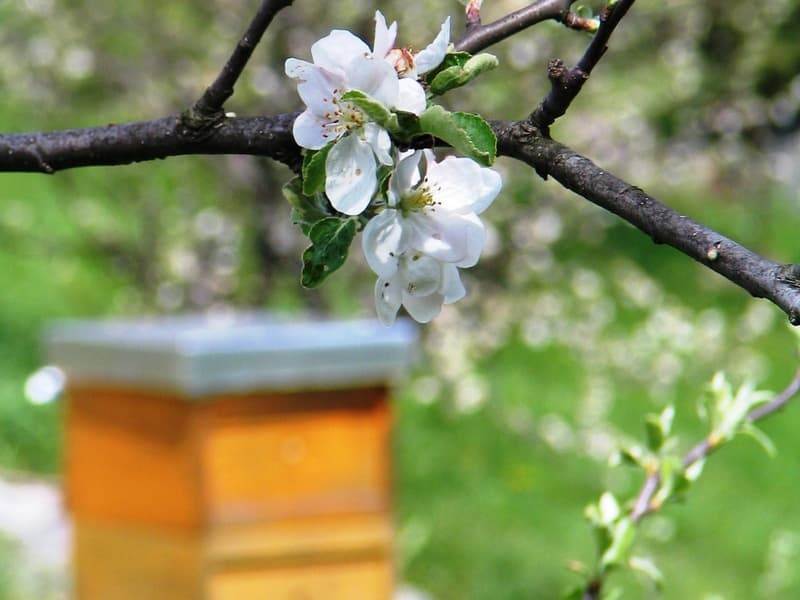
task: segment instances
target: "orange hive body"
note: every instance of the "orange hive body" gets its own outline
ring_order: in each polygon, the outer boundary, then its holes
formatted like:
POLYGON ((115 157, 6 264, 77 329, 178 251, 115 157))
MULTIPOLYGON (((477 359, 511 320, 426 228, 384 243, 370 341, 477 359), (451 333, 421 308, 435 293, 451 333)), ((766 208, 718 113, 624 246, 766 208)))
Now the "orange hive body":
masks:
POLYGON ((223 326, 207 324, 201 318, 160 321, 155 323, 63 324, 53 329, 48 338, 50 357, 67 371, 69 384, 66 416, 65 481, 67 501, 75 522, 74 566, 76 597, 80 600, 249 600, 383 600, 391 597, 393 577, 389 438, 390 430, 389 384, 407 365, 414 336, 407 324, 387 331, 370 322, 290 324, 252 316, 223 326))

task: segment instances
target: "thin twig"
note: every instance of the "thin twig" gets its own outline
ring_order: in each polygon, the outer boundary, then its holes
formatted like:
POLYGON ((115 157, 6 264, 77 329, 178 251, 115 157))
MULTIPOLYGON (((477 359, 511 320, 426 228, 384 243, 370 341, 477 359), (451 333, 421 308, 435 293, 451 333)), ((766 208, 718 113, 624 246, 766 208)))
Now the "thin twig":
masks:
POLYGON ((619 0, 610 7, 606 7, 600 14, 600 25, 585 52, 574 68, 568 69, 561 60, 555 59, 548 64, 548 76, 551 82, 551 90, 530 116, 530 121, 544 133, 548 134, 550 125, 557 119, 565 114, 571 103, 578 94, 594 68, 608 49, 608 42, 617 26, 636 0, 619 0))
POLYGON ((233 95, 235 85, 263 35, 277 13, 284 8, 292 4, 293 0, 263 0, 260 7, 243 36, 239 41, 230 57, 215 80, 205 91, 192 108, 192 112, 195 117, 202 119, 213 118, 220 114, 226 101, 233 95))
MULTIPOLYGON (((648 515, 661 508, 653 504, 653 499, 661 484, 660 475, 656 472, 647 477, 634 503, 630 516, 634 523, 638 523, 648 515)), ((800 391, 800 370, 799 368, 790 384, 770 402, 754 410, 748 415, 747 420, 752 423, 771 415, 785 407, 800 391)), ((706 458, 720 446, 704 439, 693 447, 685 456, 682 462, 684 469, 706 458)), ((583 600, 599 600, 605 580, 601 575, 592 579, 587 585, 582 596, 583 600)))
POLYGON ((475 53, 503 40, 527 28, 547 20, 553 20, 562 21, 569 11, 570 7, 576 0, 538 0, 528 6, 513 12, 493 22, 477 27, 468 27, 467 34, 454 44, 456 50, 475 53))
MULTIPOLYGON (((783 409, 800 391, 800 370, 799 368, 790 384, 770 402, 751 411, 746 420, 753 423, 761 420, 783 409)), ((640 521, 656 508, 652 504, 652 500, 660 485, 660 477, 658 473, 653 473, 646 480, 638 496, 630 516, 636 522, 640 521)), ((685 469, 706 458, 720 446, 706 438, 692 447, 684 457, 682 464, 685 469)))

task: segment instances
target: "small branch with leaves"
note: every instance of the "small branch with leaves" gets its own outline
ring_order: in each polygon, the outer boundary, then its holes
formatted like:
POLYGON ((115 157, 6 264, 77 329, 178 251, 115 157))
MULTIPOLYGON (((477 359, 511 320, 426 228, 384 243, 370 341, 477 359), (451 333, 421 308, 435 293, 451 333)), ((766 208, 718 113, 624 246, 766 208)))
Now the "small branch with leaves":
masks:
POLYGON ((663 576, 651 559, 634 555, 637 527, 649 515, 661 510, 667 503, 684 500, 692 484, 701 476, 706 459, 714 452, 739 435, 751 436, 772 456, 776 450, 765 433, 756 427, 755 423, 780 411, 800 392, 800 368, 790 383, 778 395, 758 390, 751 384, 744 384, 735 390, 722 372, 716 374, 709 386, 707 396, 699 407, 700 416, 709 426, 709 433, 682 457, 677 453, 678 439, 673 435, 672 426, 675 413, 674 406, 667 406, 660 414, 648 416, 645 423, 647 443, 627 445, 619 453, 618 463, 632 465, 643 470, 646 478, 640 490, 624 509, 611 492, 604 492, 597 503, 586 507, 586 517, 594 530, 597 543, 597 562, 591 569, 573 562, 572 569, 583 575, 586 581, 569 592, 565 597, 570 600, 597 600, 617 597, 615 590, 606 590, 608 577, 619 569, 629 569, 642 573, 658 587, 662 585, 663 576))

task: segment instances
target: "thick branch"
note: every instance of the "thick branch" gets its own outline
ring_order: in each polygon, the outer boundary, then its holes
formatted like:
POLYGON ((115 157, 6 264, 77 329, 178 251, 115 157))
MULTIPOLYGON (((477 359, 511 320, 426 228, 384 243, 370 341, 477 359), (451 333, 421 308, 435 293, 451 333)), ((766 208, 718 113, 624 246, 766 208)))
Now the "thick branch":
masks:
POLYGON ((263 0, 259 9, 242 38, 238 42, 232 54, 213 83, 207 88, 202 96, 194 105, 192 113, 196 118, 205 119, 218 115, 222 110, 224 103, 234 94, 234 87, 264 33, 276 14, 284 8, 292 4, 293 0, 263 0))
POLYGON ((469 27, 466 35, 460 40, 454 44, 456 50, 475 53, 503 40, 529 27, 547 20, 555 20, 562 21, 568 13, 570 7, 575 0, 538 0, 528 6, 513 12, 493 22, 483 25, 469 27))
MULTIPOLYGON (((553 140, 543 136, 528 122, 500 122, 494 124, 500 154, 516 158, 532 166, 543 176, 551 175, 568 189, 623 218, 660 243, 666 243, 729 279, 755 296, 767 298, 787 313, 793 324, 800 324, 800 266, 783 265, 764 258, 720 234, 674 211, 637 188, 602 169, 586 158, 553 140)), ((201 137, 187 128, 180 117, 176 116, 145 122, 45 133, 0 135, 0 171, 54 172, 75 167, 124 164, 188 154, 245 154, 271 157, 296 169, 300 159, 299 149, 294 142, 291 131, 295 113, 271 117, 225 118, 201 137)))
POLYGON ((763 257, 720 234, 676 212, 641 190, 597 166, 593 162, 565 146, 538 133, 536 129, 524 123, 498 126, 499 153, 519 159, 534 167, 543 176, 550 175, 566 187, 579 195, 621 217, 651 237, 655 242, 668 244, 720 274, 757 297, 769 299, 786 313, 793 325, 800 325, 800 266, 779 264, 763 257))
POLYGON ((295 167, 300 159, 299 149, 294 142, 291 129, 296 114, 285 114, 273 117, 225 118, 201 137, 186 127, 181 116, 172 116, 154 120, 118 125, 40 133, 0 135, 0 171, 53 173, 70 168, 92 166, 119 165, 189 154, 247 154, 267 156, 295 167))
POLYGON ((548 75, 551 82, 551 90, 531 115, 530 120, 545 133, 555 120, 564 115, 571 103, 578 94, 594 68, 608 49, 608 42, 616 27, 636 0, 618 0, 613 6, 602 11, 600 17, 600 25, 589 46, 575 67, 567 69, 562 61, 557 59, 550 62, 548 69, 548 75))

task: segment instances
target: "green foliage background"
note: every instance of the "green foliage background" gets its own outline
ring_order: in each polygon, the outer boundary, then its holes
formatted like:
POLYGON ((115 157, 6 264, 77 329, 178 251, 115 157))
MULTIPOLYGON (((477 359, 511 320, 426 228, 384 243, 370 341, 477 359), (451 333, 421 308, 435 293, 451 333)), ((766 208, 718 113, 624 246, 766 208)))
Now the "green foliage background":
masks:
MULTIPOLYGON (((643 415, 671 401, 678 407, 677 430, 701 435, 693 410, 703 385, 719 368, 776 389, 788 381, 797 360, 781 314, 689 261, 511 161, 500 160, 507 187, 487 215, 492 233, 485 258, 466 278, 470 296, 425 330, 428 359, 398 396, 395 439, 401 576, 441 600, 555 598, 575 578, 563 567, 569 559, 590 559, 592 544, 581 510, 604 489, 630 495, 640 482, 634 473, 604 466, 618 439, 641 434, 643 415)), ((39 340, 43 325, 54 318, 245 308, 369 316, 373 281, 358 253, 319 290, 301 290, 298 281, 303 239, 290 225, 289 208, 278 191, 289 175, 285 168, 248 157, 189 157, 123 167, 85 169, 53 176, 3 174, 0 200, 0 467, 53 474, 59 466, 59 405, 33 406, 23 396, 24 379, 43 361, 39 340)), ((684 212, 776 259, 800 262, 798 106, 800 102, 800 4, 787 0, 640 1, 614 38, 611 49, 554 136, 684 212)), ((85 126, 153 117, 185 109, 213 77, 256 6, 255 0, 184 1, 0 0, 0 129, 8 132, 85 126)), ((712 460, 686 506, 672 507, 646 524, 642 545, 665 571, 667 599, 798 598, 800 546, 797 408, 764 425, 782 453, 770 461, 748 441, 736 441, 712 460)), ((309 45, 334 26, 370 33, 374 3, 297 1, 267 34, 227 110, 247 115, 298 109, 297 93, 281 73, 286 56, 308 57, 309 45)), ((588 41, 586 35, 546 23, 497 46, 501 67, 446 98, 448 109, 479 112, 487 118, 520 118, 530 111, 547 89, 544 67, 552 56, 574 62, 588 41)), ((417 49, 428 42, 447 13, 460 17, 462 6, 442 0, 379 2, 387 17, 400 21, 400 39, 417 49)), ((520 1, 486 0, 486 19, 522 6, 520 1)), ((645 584, 621 578, 626 598, 656 597, 645 584)))

